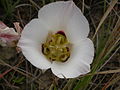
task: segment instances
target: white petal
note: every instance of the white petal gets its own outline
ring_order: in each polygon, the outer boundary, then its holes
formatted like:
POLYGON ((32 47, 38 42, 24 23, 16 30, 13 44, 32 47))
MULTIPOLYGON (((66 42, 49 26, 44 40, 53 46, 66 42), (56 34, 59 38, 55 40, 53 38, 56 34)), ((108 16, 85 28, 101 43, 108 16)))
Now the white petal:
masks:
POLYGON ((80 39, 83 39, 87 37, 90 30, 89 28, 89 24, 87 20, 83 14, 82 13, 80 9, 75 5, 73 5, 73 12, 71 13, 73 13, 72 17, 70 17, 68 22, 67 25, 66 29, 67 28, 66 30, 68 31, 65 33, 69 34, 67 35, 71 41, 75 42, 79 42, 80 39))
POLYGON ((34 19, 30 21, 24 28, 22 32, 21 39, 25 39, 27 41, 28 40, 35 43, 43 43, 46 39, 47 36, 49 32, 48 29, 47 30, 43 22, 41 21, 43 20, 38 19, 34 19))
POLYGON ((85 39, 81 41, 80 41, 79 45, 73 45, 73 47, 71 48, 73 48, 70 58, 65 63, 55 62, 52 63, 51 69, 54 74, 60 78, 65 78, 63 77, 70 78, 74 78, 79 76, 80 75, 85 74, 89 72, 90 72, 90 64, 92 63, 94 55, 94 49, 92 41, 89 39, 87 38, 85 39))
POLYGON ((51 63, 43 56, 42 52, 41 48, 42 50, 42 46, 41 46, 46 37, 47 37, 48 31, 44 26, 40 20, 38 19, 33 19, 31 22, 26 25, 21 35, 21 37, 19 41, 18 46, 21 48, 24 55, 28 60, 29 61, 35 66, 41 69, 46 69, 50 68, 51 63))
POLYGON ((44 21, 44 24, 45 22, 50 30, 56 29, 57 30, 65 29, 65 26, 64 28, 66 21, 66 20, 69 16, 70 18, 70 13, 72 10, 71 11, 72 7, 71 7, 74 3, 71 1, 66 1, 68 2, 63 1, 59 1, 57 2, 51 3, 47 5, 46 5, 40 9, 39 14, 38 12, 38 17, 44 21))
POLYGON ((47 5, 46 5, 42 8, 40 10, 38 16, 41 20, 42 19, 48 28, 48 29, 53 30, 61 30, 66 31, 66 33, 68 37, 68 39, 71 39, 69 40, 73 42, 77 42, 80 40, 78 39, 85 38, 88 36, 89 30, 89 25, 87 20, 82 13, 79 8, 75 5, 73 1, 59 1, 57 2, 51 3, 47 5))
MULTIPOLYGON (((34 46, 36 45, 30 46, 26 44, 27 45, 23 44, 25 45, 19 44, 19 45, 22 49, 22 51, 24 55, 31 64, 38 68, 43 69, 47 69, 51 67, 51 63, 45 58, 45 55, 44 57, 41 51, 42 51, 39 46, 39 48, 37 47, 36 46, 38 45, 34 46)), ((29 44, 31 44, 30 42, 29 44)))

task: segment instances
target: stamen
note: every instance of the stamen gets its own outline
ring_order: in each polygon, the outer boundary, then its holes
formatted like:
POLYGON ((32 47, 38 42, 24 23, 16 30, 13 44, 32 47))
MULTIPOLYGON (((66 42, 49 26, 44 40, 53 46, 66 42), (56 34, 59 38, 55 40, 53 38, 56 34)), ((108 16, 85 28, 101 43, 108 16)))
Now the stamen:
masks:
POLYGON ((42 46, 42 52, 48 60, 52 61, 56 61, 63 62, 67 61, 70 56, 70 49, 69 45, 70 47, 69 43, 70 44, 67 39, 67 37, 66 37, 64 32, 63 31, 59 31, 55 34, 53 34, 49 33, 46 41, 42 46))

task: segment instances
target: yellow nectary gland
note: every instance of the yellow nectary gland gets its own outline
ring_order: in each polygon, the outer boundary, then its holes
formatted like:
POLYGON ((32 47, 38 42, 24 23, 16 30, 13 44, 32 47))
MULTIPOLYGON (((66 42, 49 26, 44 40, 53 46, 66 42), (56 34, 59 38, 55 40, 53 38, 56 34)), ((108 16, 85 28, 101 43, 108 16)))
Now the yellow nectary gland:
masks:
POLYGON ((67 61, 70 56, 70 46, 69 48, 70 44, 68 41, 66 36, 65 35, 65 34, 58 33, 54 34, 49 33, 49 34, 45 43, 43 44, 42 45, 42 51, 44 55, 45 55, 48 60, 53 61, 58 61, 63 62, 67 61))

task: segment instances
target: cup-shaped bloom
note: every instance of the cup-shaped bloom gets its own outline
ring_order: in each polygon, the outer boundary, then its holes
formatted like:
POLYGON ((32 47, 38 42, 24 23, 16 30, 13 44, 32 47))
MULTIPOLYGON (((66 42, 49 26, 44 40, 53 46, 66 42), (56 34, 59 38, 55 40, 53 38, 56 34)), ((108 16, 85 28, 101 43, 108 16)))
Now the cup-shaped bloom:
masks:
POLYGON ((32 64, 38 68, 46 70, 46 69, 51 68, 52 71, 57 77, 62 78, 66 77, 67 78, 74 78, 79 76, 80 75, 90 72, 90 64, 92 63, 94 55, 94 48, 93 43, 88 37, 87 39, 89 32, 89 25, 87 20, 84 16, 79 8, 75 5, 73 1, 59 1, 57 2, 51 3, 42 7, 39 11, 38 14, 38 18, 31 20, 24 28, 22 32, 21 37, 19 41, 18 46, 21 48, 24 55, 31 64, 32 64))

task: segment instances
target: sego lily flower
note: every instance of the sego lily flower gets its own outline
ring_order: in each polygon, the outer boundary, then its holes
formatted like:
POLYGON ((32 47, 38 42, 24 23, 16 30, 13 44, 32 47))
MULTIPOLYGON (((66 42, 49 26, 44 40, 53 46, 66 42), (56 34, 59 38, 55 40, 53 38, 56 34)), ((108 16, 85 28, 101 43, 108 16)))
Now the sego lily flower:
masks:
POLYGON ((29 61, 35 66, 41 69, 47 70, 45 69, 51 68, 52 72, 58 77, 61 78, 73 78, 77 77, 82 74, 86 74, 86 73, 90 72, 90 65, 92 62, 94 54, 94 49, 93 44, 91 40, 87 38, 89 31, 89 25, 87 20, 81 12, 79 8, 73 3, 73 1, 60 1, 52 3, 51 3, 45 6, 39 10, 38 17, 37 19, 34 19, 27 24, 23 30, 21 37, 19 41, 18 46, 21 47, 23 53, 28 60, 29 61))

